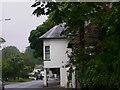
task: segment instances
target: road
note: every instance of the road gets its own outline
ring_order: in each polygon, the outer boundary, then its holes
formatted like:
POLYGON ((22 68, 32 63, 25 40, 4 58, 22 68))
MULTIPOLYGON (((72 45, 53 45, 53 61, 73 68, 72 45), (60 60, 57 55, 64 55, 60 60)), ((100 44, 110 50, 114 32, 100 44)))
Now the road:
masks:
POLYGON ((53 88, 56 88, 56 89, 54 89, 54 90, 64 90, 57 87, 59 86, 59 80, 56 80, 56 79, 48 79, 48 87, 43 87, 43 80, 33 80, 33 81, 29 81, 29 82, 22 82, 22 83, 9 84, 9 85, 5 85, 5 90, 53 90, 53 88), (58 88, 58 89, 57 89, 58 88))
POLYGON ((5 88, 42 88, 43 86, 43 80, 32 80, 34 81, 25 82, 13 84, 5 85, 5 88))

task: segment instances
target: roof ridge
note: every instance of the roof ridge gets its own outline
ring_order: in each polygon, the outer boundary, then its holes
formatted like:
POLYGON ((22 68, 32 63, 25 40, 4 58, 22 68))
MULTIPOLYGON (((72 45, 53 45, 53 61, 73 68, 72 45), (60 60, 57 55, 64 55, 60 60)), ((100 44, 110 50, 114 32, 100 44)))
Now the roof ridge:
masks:
POLYGON ((63 23, 61 24, 56 25, 53 27, 39 38, 44 39, 48 39, 55 38, 53 39, 58 38, 63 38, 63 36, 60 36, 61 33, 64 29, 64 25, 66 24, 63 23))

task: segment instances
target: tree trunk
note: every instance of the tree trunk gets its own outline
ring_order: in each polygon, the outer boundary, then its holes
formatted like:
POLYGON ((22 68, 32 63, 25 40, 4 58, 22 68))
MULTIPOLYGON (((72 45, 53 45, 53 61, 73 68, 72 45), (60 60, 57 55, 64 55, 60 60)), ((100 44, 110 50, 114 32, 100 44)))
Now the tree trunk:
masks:
MULTIPOLYGON (((79 47, 83 49, 84 49, 85 45, 84 47, 84 36, 85 32, 84 27, 84 22, 82 20, 83 25, 82 29, 79 29, 79 47)), ((82 74, 83 76, 82 72, 83 68, 82 63, 83 65, 82 60, 80 64, 79 62, 80 69, 78 70, 80 70, 80 74, 79 73, 76 75, 80 75, 80 79, 81 80, 77 80, 77 88, 82 90, 83 86, 82 88, 83 84, 82 85, 83 81, 82 78, 83 80, 82 74)), ((84 52, 82 52, 83 54, 84 56, 84 52)), ((84 58, 83 57, 83 59, 84 59, 84 58)))

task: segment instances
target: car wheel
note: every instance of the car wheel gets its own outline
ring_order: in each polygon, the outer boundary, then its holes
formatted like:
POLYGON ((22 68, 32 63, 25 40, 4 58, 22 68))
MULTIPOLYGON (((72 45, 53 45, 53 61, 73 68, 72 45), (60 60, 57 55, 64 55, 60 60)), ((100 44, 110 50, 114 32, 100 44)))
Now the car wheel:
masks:
POLYGON ((5 90, 5 88, 3 86, 1 90, 5 90))

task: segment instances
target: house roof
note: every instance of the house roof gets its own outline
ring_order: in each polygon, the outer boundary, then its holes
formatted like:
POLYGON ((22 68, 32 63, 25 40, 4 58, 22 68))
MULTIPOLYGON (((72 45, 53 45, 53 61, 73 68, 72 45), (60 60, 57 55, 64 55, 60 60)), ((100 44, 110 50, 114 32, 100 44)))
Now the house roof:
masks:
POLYGON ((44 39, 59 39, 62 38, 60 39, 64 38, 65 38, 65 37, 61 35, 61 33, 64 29, 64 25, 66 24, 58 24, 60 25, 56 25, 44 34, 39 38, 44 39))
POLYGON ((42 65, 35 65, 35 69, 41 69, 45 66, 42 65))

